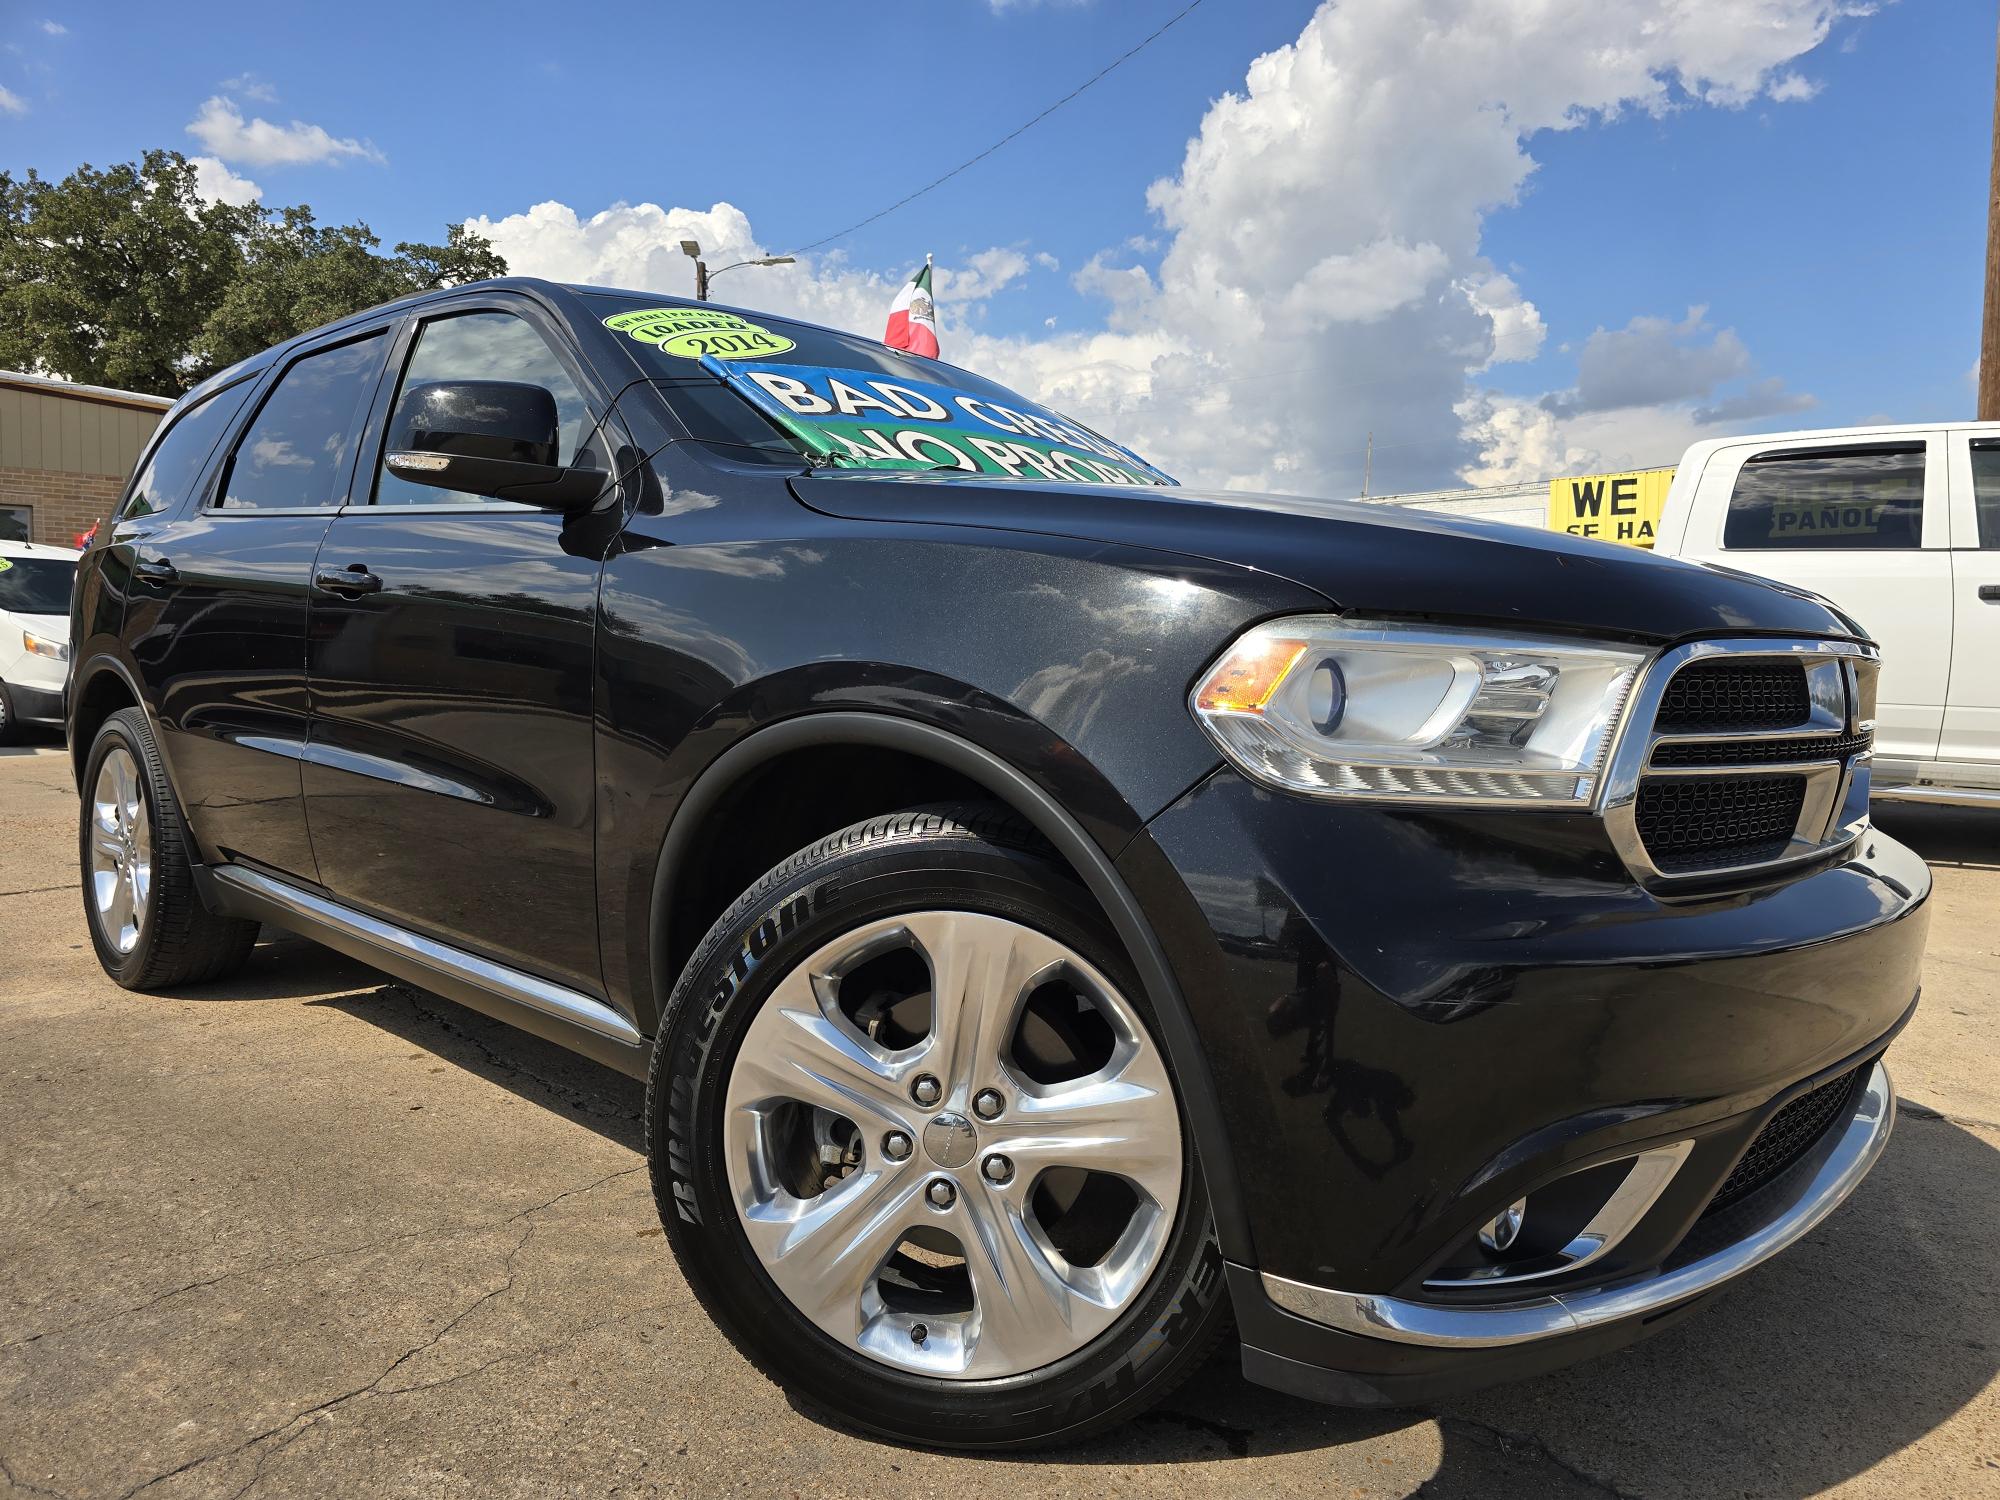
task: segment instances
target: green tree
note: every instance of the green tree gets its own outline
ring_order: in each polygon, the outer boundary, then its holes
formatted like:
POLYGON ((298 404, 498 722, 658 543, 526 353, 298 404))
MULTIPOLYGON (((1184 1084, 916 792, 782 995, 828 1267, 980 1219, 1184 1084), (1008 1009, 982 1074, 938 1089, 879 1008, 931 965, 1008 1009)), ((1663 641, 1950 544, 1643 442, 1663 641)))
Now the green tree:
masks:
POLYGON ((140 162, 99 170, 85 165, 55 184, 30 171, 22 179, 0 171, 0 363, 12 368, 48 371, 74 380, 173 395, 202 372, 190 368, 189 355, 208 316, 243 270, 242 241, 258 219, 258 210, 205 202, 196 190, 194 168, 177 152, 151 151, 140 162))
POLYGON ((483 238, 467 232, 462 224, 450 225, 445 246, 400 242, 391 258, 375 253, 379 240, 366 225, 320 226, 308 207, 297 206, 260 220, 245 237, 242 268, 208 319, 195 345, 205 368, 221 368, 283 340, 364 308, 404 296, 507 273, 504 261, 483 238))
POLYGON ((365 224, 321 226, 305 205, 276 210, 209 203, 197 191, 194 168, 177 152, 153 151, 142 162, 99 170, 84 165, 58 183, 0 172, 0 364, 172 396, 216 370, 287 338, 382 301, 506 273, 504 261, 484 238, 449 224, 445 244, 398 243, 392 256, 377 253, 380 241, 365 224))

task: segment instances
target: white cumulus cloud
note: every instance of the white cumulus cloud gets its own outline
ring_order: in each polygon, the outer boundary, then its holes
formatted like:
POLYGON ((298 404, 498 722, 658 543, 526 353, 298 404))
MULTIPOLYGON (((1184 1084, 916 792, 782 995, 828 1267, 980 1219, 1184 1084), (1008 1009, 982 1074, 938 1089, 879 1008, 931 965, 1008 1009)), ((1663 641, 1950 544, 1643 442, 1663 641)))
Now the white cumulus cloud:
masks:
POLYGON ((379 163, 386 159, 372 144, 353 138, 336 138, 321 126, 296 120, 285 126, 257 117, 246 120, 234 101, 221 95, 209 97, 186 128, 217 159, 257 166, 281 166, 334 163, 353 158, 379 163))
POLYGON ((205 199, 235 206, 241 206, 262 199, 262 190, 258 184, 236 173, 217 158, 206 156, 195 156, 188 159, 196 174, 196 189, 205 199))

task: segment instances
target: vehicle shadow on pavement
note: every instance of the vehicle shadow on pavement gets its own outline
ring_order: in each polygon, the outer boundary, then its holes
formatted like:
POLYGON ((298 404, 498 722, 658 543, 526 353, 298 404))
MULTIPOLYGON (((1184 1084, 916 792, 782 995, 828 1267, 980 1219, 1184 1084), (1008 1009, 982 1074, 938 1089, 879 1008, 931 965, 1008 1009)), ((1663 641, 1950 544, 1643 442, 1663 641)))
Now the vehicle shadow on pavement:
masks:
POLYGON ((1421 1490, 1426 1498, 1600 1495, 1806 1497, 1853 1478, 1919 1441, 1982 1397, 2000 1368, 2000 1151, 1933 1112, 1905 1112, 1881 1165, 1848 1206, 1781 1258, 1714 1298, 1709 1307, 1650 1341, 1552 1375, 1415 1410, 1375 1413, 1326 1409, 1252 1386, 1235 1369, 1233 1353, 1220 1354, 1157 1411, 1077 1448, 1021 1457, 1073 1466, 1216 1461, 1368 1442, 1396 1429, 1436 1420, 1440 1453, 1436 1473, 1421 1490))
POLYGON ((2000 868, 2000 812, 1905 803, 1872 803, 1871 818, 1878 827, 1931 862, 1978 868, 2000 868))
POLYGON ((354 966, 374 981, 368 988, 308 1001, 358 1018, 514 1094, 588 1128, 612 1142, 640 1154, 646 1147, 643 1121, 644 1083, 437 995, 389 980, 360 965, 354 966))

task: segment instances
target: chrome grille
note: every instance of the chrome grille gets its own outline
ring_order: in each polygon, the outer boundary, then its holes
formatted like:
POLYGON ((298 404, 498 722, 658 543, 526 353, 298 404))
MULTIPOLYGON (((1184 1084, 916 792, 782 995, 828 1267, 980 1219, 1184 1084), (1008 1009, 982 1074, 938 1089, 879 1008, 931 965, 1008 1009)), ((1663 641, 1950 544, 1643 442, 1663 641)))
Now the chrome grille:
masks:
POLYGON ((1791 841, 1805 797, 1805 777, 1797 775, 1654 779, 1641 786, 1635 817, 1638 831, 1654 864, 1665 873, 1706 870, 1715 866, 1760 862, 1782 855, 1791 841))
POLYGON ((1632 696, 1630 712, 1606 778, 1604 813, 1613 842, 1641 882, 1666 887, 1756 874, 1819 857, 1851 841, 1865 824, 1878 656, 1872 646, 1817 640, 1700 642, 1668 651, 1651 664, 1632 696))
POLYGON ((1804 722, 1811 712, 1805 668, 1799 662, 1719 659, 1692 663, 1670 679, 1655 719, 1655 729, 1675 733, 1729 733, 1784 729, 1804 722))

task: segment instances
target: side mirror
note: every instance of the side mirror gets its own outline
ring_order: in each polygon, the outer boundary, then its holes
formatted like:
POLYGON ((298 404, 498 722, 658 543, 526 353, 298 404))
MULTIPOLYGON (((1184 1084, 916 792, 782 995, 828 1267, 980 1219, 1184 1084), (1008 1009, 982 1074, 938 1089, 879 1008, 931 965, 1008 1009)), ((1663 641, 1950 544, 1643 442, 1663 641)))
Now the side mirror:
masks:
POLYGON ((469 380, 423 383, 406 389, 391 421, 386 467, 398 477, 412 483, 569 512, 588 508, 603 491, 609 476, 596 468, 558 467, 559 419, 554 396, 542 386, 515 382, 469 380))

